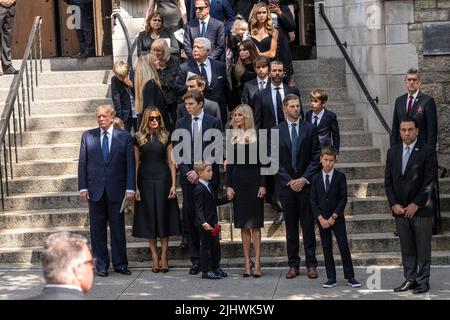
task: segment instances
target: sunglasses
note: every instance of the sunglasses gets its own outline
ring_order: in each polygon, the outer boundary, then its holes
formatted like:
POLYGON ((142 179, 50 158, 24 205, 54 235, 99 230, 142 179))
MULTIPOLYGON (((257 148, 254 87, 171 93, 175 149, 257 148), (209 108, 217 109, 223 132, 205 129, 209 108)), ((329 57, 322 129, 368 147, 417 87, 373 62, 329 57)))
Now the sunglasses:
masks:
POLYGON ((155 120, 159 122, 161 118, 160 116, 150 116, 149 118, 149 122, 155 121, 155 120))
POLYGON ((208 7, 206 6, 203 6, 199 7, 195 7, 195 10, 198 11, 202 11, 206 8, 208 7))

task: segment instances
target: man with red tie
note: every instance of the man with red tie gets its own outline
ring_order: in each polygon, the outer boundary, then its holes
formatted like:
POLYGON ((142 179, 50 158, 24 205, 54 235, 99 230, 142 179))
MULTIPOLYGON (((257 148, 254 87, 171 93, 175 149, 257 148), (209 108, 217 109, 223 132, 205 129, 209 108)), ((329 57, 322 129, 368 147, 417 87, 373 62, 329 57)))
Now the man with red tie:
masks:
POLYGON ((408 92, 396 99, 393 117, 392 130, 390 141, 390 145, 391 147, 401 142, 399 130, 400 122, 408 118, 414 118, 417 122, 419 130, 418 140, 429 145, 434 149, 436 149, 437 136, 437 114, 435 101, 431 96, 427 95, 420 91, 420 86, 421 84, 419 71, 416 69, 409 69, 406 74, 405 81, 408 92))

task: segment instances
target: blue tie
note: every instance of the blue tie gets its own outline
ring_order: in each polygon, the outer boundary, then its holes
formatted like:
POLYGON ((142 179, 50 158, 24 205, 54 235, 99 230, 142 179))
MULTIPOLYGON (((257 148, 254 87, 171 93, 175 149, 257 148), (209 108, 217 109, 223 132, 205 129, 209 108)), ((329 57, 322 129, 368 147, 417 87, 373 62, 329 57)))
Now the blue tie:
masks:
POLYGON ((206 33, 206 25, 205 21, 202 21, 201 24, 202 24, 201 31, 201 37, 205 37, 206 33))
POLYGON ((104 135, 101 148, 102 148, 102 152, 104 160, 107 161, 109 156, 109 143, 108 134, 106 130, 104 133, 104 135))
POLYGON ((292 148, 291 152, 291 156, 292 166, 294 169, 294 171, 297 171, 297 151, 298 137, 296 129, 296 123, 292 123, 291 126, 291 148, 292 148))
POLYGON ((326 175, 325 188, 325 192, 328 192, 330 187, 329 175, 327 173, 326 175))

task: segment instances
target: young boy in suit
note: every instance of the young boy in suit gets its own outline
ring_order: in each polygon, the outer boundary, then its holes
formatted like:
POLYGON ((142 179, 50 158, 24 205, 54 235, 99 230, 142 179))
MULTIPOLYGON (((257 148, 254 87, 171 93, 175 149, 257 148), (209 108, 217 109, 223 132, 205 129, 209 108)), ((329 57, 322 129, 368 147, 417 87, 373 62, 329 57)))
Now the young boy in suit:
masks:
POLYGON ((219 235, 218 216, 216 206, 226 204, 229 200, 225 197, 217 199, 212 188, 209 186, 209 182, 212 178, 213 172, 211 164, 203 162, 194 165, 194 169, 199 177, 198 183, 194 190, 194 196, 196 219, 196 224, 199 229, 200 235, 200 263, 202 271, 202 279, 219 279, 223 277, 227 277, 227 273, 222 270, 219 265, 221 257, 219 235))
POLYGON ((306 121, 312 123, 316 126, 318 135, 319 135, 319 139, 322 149, 328 145, 332 145, 336 150, 339 154, 340 142, 340 136, 338 123, 336 114, 324 108, 328 100, 328 94, 324 90, 318 89, 314 89, 310 94, 310 99, 312 106, 312 110, 309 110, 306 114, 306 121))
POLYGON ((316 174, 312 180, 311 199, 311 205, 313 213, 319 222, 319 229, 324 255, 327 276, 328 280, 322 285, 325 288, 331 288, 337 285, 336 276, 335 263, 332 250, 332 231, 334 232, 341 255, 345 278, 348 280, 348 285, 355 288, 361 286, 354 276, 354 272, 351 255, 348 244, 345 222, 344 212, 347 201, 347 187, 346 178, 344 174, 334 169, 337 152, 333 146, 327 146, 321 152, 320 161, 322 165, 322 171, 316 174))

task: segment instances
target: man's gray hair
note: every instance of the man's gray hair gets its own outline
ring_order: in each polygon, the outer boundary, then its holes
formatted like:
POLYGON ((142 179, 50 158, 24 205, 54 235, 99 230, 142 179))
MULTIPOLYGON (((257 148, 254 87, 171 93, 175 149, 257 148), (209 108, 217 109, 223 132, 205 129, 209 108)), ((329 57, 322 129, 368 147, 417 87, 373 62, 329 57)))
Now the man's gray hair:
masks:
POLYGON ((86 238, 81 235, 68 232, 60 232, 52 234, 47 238, 42 256, 42 263, 43 273, 46 283, 59 284, 69 283, 73 273, 69 270, 76 265, 76 263, 80 263, 80 256, 84 248, 88 243, 86 238))
POLYGON ((199 42, 202 46, 204 48, 208 50, 209 51, 211 51, 211 41, 209 39, 202 37, 197 37, 196 39, 195 37, 194 43, 195 45, 195 42, 199 42))

